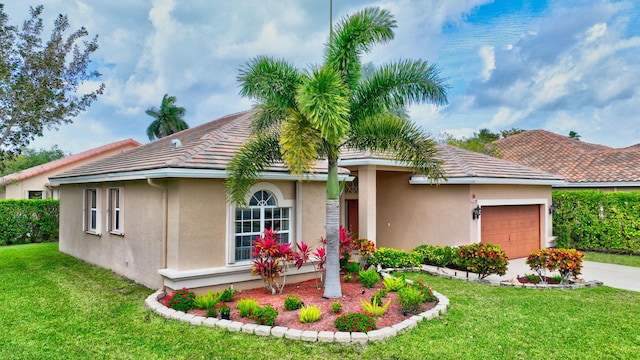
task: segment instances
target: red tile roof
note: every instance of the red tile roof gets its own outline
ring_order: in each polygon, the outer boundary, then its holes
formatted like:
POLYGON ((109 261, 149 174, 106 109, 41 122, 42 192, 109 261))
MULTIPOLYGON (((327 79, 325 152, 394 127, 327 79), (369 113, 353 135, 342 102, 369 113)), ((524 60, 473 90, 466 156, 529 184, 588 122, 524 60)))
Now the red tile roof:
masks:
POLYGON ((23 170, 16 173, 10 174, 0 178, 0 184, 9 181, 20 181, 65 167, 115 150, 122 149, 122 151, 126 150, 130 148, 137 147, 141 145, 138 141, 131 139, 126 139, 95 148, 76 154, 72 155, 40 165, 23 170))
MULTIPOLYGON (((168 168, 212 169, 225 170, 237 149, 244 143, 249 133, 252 111, 247 111, 225 116, 221 118, 138 147, 123 154, 118 155, 76 168, 54 177, 59 178, 96 175, 168 168), (181 145, 176 147, 172 144, 178 139, 181 145)), ((561 177, 496 158, 446 145, 440 147, 439 157, 445 161, 445 169, 449 177, 481 177, 562 180, 561 177)), ((388 159, 391 157, 372 153, 347 150, 342 153, 342 159, 388 159)), ((281 164, 273 164, 269 171, 288 172, 287 168, 281 164)), ((326 163, 319 161, 316 165, 316 170, 326 172, 326 163)))
POLYGON ((579 183, 620 182, 640 182, 640 146, 636 145, 625 148, 616 149, 601 145, 588 143, 543 130, 530 130, 495 141, 504 159, 563 176, 568 182, 579 183))

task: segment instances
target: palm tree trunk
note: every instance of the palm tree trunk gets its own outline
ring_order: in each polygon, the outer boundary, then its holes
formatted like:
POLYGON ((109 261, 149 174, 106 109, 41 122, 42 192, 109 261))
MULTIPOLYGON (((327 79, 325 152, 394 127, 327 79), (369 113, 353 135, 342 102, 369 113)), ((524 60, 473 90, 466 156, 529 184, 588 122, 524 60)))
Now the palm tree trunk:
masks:
POLYGON ((326 272, 324 298, 341 298, 342 296, 340 281, 339 248, 339 197, 340 193, 339 189, 337 169, 337 159, 329 159, 329 164, 327 186, 326 213, 326 272))

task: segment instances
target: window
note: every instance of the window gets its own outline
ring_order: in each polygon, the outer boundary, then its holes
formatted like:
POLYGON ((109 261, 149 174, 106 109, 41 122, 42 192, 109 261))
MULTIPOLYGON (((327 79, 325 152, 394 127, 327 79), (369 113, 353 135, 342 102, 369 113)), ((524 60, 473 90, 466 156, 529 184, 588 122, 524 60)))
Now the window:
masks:
POLYGON ((39 190, 38 191, 30 190, 28 191, 27 192, 27 198, 30 199, 43 199, 43 191, 39 190))
POLYGON ((122 196, 123 191, 119 188, 111 188, 108 190, 109 196, 109 208, 108 212, 109 220, 109 232, 116 234, 123 234, 123 220, 122 203, 123 205, 122 196))
POLYGON ((97 234, 99 233, 100 224, 99 207, 99 202, 98 193, 97 189, 86 189, 84 199, 84 230, 87 232, 97 234))
POLYGON ((278 207, 278 202, 275 196, 272 192, 265 190, 259 190, 254 193, 250 199, 247 208, 235 209, 235 236, 234 253, 235 261, 244 261, 251 260, 252 244, 256 237, 262 233, 266 229, 271 229, 277 232, 280 237, 278 242, 287 243, 290 241, 291 228, 291 207, 278 207))

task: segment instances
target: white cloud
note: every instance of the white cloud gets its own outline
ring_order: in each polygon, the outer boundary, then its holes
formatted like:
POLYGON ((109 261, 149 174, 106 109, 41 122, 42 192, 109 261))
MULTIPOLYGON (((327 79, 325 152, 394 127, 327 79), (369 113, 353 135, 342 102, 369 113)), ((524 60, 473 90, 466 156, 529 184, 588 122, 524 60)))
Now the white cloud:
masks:
POLYGON ((481 46, 478 53, 481 59, 482 63, 482 69, 480 77, 484 80, 488 80, 496 66, 495 63, 495 47, 488 45, 484 45, 486 46, 481 46))

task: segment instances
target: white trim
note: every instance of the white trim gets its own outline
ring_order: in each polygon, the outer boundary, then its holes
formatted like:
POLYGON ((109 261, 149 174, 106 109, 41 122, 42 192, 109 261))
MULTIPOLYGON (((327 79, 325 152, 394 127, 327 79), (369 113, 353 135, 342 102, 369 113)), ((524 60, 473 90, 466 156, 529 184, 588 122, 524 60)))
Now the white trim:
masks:
POLYGON ((351 166, 369 165, 384 166, 388 166, 410 168, 410 167, 407 163, 395 160, 385 159, 374 159, 370 158, 368 159, 354 159, 344 160, 338 159, 338 166, 344 166, 342 167, 351 166))
POLYGON ((124 187, 108 187, 107 190, 107 229, 111 234, 118 235, 124 235, 124 187), (113 214, 114 209, 110 207, 113 205, 112 191, 118 190, 118 200, 119 204, 118 208, 119 216, 119 229, 114 229, 113 223, 114 219, 113 214))
MULTIPOLYGON (((116 181, 139 180, 166 178, 192 178, 223 179, 228 178, 229 173, 225 170, 205 169, 175 168, 162 168, 157 169, 112 173, 69 177, 53 177, 48 180, 53 185, 102 182, 116 181)), ((306 174, 302 176, 294 175, 287 172, 280 172, 271 171, 259 173, 258 178, 264 180, 290 180, 323 181, 327 181, 327 174, 306 174)), ((345 174, 339 174, 339 180, 353 181, 353 177, 345 174)))
MULTIPOLYGON (((543 185, 560 186, 567 183, 563 180, 543 179, 510 178, 473 177, 459 177, 455 178, 449 178, 446 180, 441 180, 439 184, 475 184, 498 185, 516 184, 519 185, 543 185)), ((421 175, 415 175, 410 178, 409 183, 413 185, 431 185, 433 180, 421 175)))

